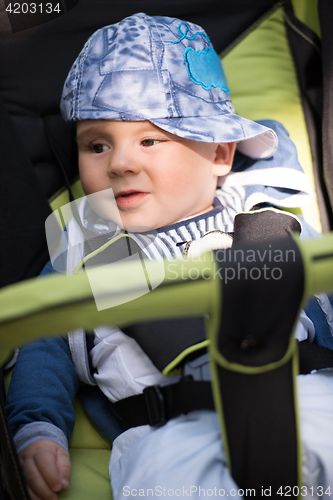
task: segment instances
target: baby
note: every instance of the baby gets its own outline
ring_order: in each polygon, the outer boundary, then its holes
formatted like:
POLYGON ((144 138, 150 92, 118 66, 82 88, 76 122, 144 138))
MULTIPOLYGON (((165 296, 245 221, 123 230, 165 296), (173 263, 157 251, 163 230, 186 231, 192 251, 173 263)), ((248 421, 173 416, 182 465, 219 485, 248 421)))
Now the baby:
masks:
MULTIPOLYGON (((82 240, 80 233, 87 228, 96 235, 101 234, 100 218, 108 225, 116 201, 123 229, 127 232, 139 227, 155 229, 156 239, 145 249, 148 259, 181 258, 189 243, 213 231, 222 237, 232 232, 235 213, 246 206, 242 189, 216 190, 225 180, 233 164, 235 149, 247 157, 261 159, 271 157, 277 148, 277 136, 274 130, 240 117, 234 112, 221 63, 202 27, 176 19, 135 14, 117 24, 101 28, 88 40, 69 73, 63 92, 61 107, 65 120, 76 122, 80 177, 85 194, 90 195, 112 189, 114 198, 105 197, 98 206, 98 225, 86 197, 79 208, 80 220, 72 219, 67 228, 73 245, 82 240)), ((112 403, 142 393, 145 388, 156 385, 165 386, 179 381, 179 376, 166 377, 134 338, 113 326, 97 327, 87 348, 85 336, 81 347, 87 355, 78 364, 77 344, 64 338, 41 341, 22 348, 13 374, 7 405, 9 420, 32 500, 52 500, 57 498, 56 492, 69 486, 71 466, 67 449, 74 423, 72 402, 80 382, 97 385, 112 403)), ((177 415, 161 427, 151 426, 147 422, 136 423, 114 440, 110 466, 111 484, 115 500, 129 496, 130 491, 165 486, 181 492, 193 486, 234 491, 237 499, 237 487, 226 466, 216 413, 212 407, 177 415)), ((209 380, 207 354, 197 357, 200 375, 194 374, 196 380, 209 380)), ((67 272, 72 272, 83 257, 74 255, 67 262, 67 272)), ((189 364, 186 358, 182 366, 183 373, 189 373, 189 364)), ((286 179, 281 181, 281 189, 290 187, 286 179)), ((257 198, 257 202, 270 201, 271 197, 257 198)))

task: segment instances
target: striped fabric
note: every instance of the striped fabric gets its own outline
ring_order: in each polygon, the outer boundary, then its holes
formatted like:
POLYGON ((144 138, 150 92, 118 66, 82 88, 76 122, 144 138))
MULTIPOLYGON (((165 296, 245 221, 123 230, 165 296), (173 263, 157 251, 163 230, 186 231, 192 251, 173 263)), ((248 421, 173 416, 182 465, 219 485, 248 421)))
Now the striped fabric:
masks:
POLYGON ((224 193, 224 200, 227 206, 223 206, 218 198, 215 198, 213 210, 157 230, 154 234, 148 234, 129 233, 132 238, 138 243, 150 260, 155 260, 160 261, 163 259, 172 260, 175 258, 182 259, 187 242, 197 240, 201 238, 210 231, 218 230, 229 233, 233 233, 234 219, 237 212, 241 211, 241 207, 234 203, 234 199, 239 199, 239 195, 231 188, 229 193, 224 193))

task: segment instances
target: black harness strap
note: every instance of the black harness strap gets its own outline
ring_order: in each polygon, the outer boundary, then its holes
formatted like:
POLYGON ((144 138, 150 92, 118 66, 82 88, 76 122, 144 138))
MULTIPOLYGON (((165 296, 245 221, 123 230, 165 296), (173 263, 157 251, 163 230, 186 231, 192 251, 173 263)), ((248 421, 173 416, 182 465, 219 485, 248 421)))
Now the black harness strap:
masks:
MULTIPOLYGON (((186 377, 178 383, 162 387, 157 385, 151 386, 144 389, 143 393, 126 398, 117 402, 112 405, 122 419, 127 429, 142 425, 161 425, 165 423, 170 419, 194 410, 205 409, 210 410, 215 409, 212 395, 211 382, 199 382, 186 377)), ((299 356, 299 374, 306 374, 314 370, 333 367, 333 350, 311 343, 304 341, 298 342, 299 356)), ((250 379, 245 374, 244 379, 244 393, 248 381, 253 385, 255 378, 250 379)), ((286 370, 286 375, 291 377, 290 366, 281 370, 279 376, 284 376, 283 370, 286 370)), ((267 375, 267 391, 271 391, 270 380, 271 375, 267 375)), ((283 394, 282 399, 287 395, 283 394)))
POLYGON ((333 367, 333 350, 330 349, 317 344, 314 344, 306 341, 298 342, 299 356, 299 374, 305 374, 309 373, 314 370, 318 370, 326 368, 333 367))
MULTIPOLYGON (((165 423, 170 419, 194 410, 205 409, 211 410, 215 408, 212 395, 211 382, 198 382, 185 377, 178 383, 162 387, 157 385, 151 386, 144 389, 143 393, 126 398, 117 402, 112 405, 122 419, 127 429, 142 425, 161 425, 165 423)), ((314 370, 333 367, 333 350, 306 341, 298 342, 299 356, 299 374, 307 374, 314 370)), ((267 389, 270 390, 269 375, 267 378, 267 389)), ((246 385, 248 376, 244 377, 244 392, 246 385)), ((287 375, 291 377, 290 366, 287 370, 287 375)), ((255 379, 251 379, 251 385, 255 379)), ((285 375, 281 372, 281 376, 285 375)))
POLYGON ((202 409, 214 410, 214 404, 210 382, 200 382, 192 380, 191 378, 185 377, 178 383, 165 386, 150 386, 144 389, 143 393, 129 397, 115 403, 113 406, 122 418, 127 428, 143 425, 162 425, 170 419, 191 411, 202 409))

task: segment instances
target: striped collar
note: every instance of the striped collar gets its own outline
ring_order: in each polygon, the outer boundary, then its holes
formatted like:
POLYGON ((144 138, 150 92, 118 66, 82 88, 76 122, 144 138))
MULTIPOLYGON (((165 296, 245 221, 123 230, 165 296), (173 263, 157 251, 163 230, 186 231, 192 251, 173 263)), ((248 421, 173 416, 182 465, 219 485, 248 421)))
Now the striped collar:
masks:
POLYGON ((170 225, 162 227, 157 229, 157 233, 166 232, 170 231, 189 224, 197 222, 197 221, 209 218, 212 216, 214 216, 223 210, 223 207, 219 199, 215 197, 213 203, 213 209, 195 216, 187 218, 187 219, 179 221, 170 225))
POLYGON ((222 205, 218 199, 214 199, 214 209, 189 219, 158 229, 155 234, 148 234, 130 233, 130 235, 141 247, 149 259, 161 261, 163 259, 172 260, 175 258, 182 259, 184 254, 186 243, 199 239, 209 232, 217 230, 229 233, 233 231, 233 221, 234 215, 229 213, 222 205))

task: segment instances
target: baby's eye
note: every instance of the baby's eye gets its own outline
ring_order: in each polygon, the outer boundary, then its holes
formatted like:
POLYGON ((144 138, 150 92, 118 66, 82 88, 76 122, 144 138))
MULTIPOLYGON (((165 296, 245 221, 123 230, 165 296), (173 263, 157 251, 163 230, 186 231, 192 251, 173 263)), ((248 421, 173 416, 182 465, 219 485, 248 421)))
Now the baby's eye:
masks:
POLYGON ((154 139, 145 139, 141 141, 142 146, 147 147, 153 146, 160 143, 161 141, 162 140, 154 139))
POLYGON ((99 144, 95 144, 92 146, 92 150, 96 153, 99 154, 104 152, 108 150, 109 148, 108 146, 104 144, 98 143, 99 144))

